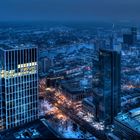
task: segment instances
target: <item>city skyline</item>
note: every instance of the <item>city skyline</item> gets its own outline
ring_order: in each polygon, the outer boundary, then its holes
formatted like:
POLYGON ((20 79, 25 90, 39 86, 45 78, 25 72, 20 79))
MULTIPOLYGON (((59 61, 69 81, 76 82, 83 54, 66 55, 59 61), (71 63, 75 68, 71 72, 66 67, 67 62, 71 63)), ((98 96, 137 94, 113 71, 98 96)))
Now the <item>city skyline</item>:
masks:
POLYGON ((140 21, 139 17, 140 9, 140 0, 46 0, 0 0, 0 139, 32 139, 36 138, 41 139, 53 139, 57 138, 70 139, 116 140, 140 140, 140 21))

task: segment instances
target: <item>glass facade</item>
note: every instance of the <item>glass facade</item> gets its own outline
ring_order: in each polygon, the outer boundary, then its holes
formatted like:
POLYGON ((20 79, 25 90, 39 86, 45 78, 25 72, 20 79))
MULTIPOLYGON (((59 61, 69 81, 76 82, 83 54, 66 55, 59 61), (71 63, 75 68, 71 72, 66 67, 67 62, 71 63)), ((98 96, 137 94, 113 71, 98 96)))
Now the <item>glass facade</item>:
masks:
POLYGON ((111 122, 113 121, 114 115, 115 117, 120 110, 120 74, 120 53, 116 51, 106 50, 100 50, 99 59, 100 67, 99 65, 100 74, 101 72, 100 77, 101 84, 100 86, 101 90, 102 98, 100 98, 99 105, 99 112, 98 116, 100 120, 103 120, 110 123, 111 122))
POLYGON ((0 87, 1 93, 0 91, 1 102, 0 100, 1 106, 1 113, 1 129, 8 129, 14 127, 19 126, 25 123, 30 122, 38 118, 38 62, 37 58, 38 58, 37 48, 19 48, 21 49, 1 50, 0 54, 2 54, 0 60, 1 65, 0 68, 0 87))
MULTIPOLYGON (((3 99, 4 101, 4 97, 3 94, 5 90, 6 89, 1 87, 3 87, 3 83, 4 79, 2 79, 2 75, 0 73, 0 130, 6 129, 5 128, 4 124, 5 120, 5 119, 3 111, 4 106, 3 106, 4 104, 3 99)), ((4 65, 4 51, 0 50, 0 71, 2 72, 4 65)))

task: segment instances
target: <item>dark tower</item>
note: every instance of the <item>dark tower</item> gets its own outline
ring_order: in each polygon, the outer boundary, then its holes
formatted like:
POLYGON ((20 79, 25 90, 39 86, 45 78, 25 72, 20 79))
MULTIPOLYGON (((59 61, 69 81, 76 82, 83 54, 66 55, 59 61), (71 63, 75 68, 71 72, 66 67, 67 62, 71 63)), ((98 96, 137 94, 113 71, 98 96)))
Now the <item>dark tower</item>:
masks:
POLYGON ((94 97, 96 101, 96 105, 97 111, 96 116, 97 120, 101 121, 105 121, 107 125, 108 124, 113 122, 113 118, 117 115, 118 112, 120 112, 120 88, 121 90, 120 83, 120 52, 112 50, 106 50, 100 49, 99 52, 99 68, 98 66, 99 74, 99 83, 98 87, 94 92, 94 97))
POLYGON ((133 36, 133 41, 136 42, 137 40, 137 28, 136 27, 132 27, 131 30, 131 32, 133 36))

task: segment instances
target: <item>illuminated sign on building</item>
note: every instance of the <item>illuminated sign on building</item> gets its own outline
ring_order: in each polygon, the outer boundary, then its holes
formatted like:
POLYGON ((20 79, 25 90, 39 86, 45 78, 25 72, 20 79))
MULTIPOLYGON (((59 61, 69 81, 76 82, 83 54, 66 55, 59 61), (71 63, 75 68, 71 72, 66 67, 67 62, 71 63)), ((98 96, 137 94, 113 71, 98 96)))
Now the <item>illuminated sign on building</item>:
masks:
POLYGON ((11 70, 7 71, 5 70, 1 70, 1 72, 0 73, 2 78, 10 78, 14 77, 21 76, 29 74, 35 74, 37 71, 37 62, 31 62, 33 63, 19 64, 18 66, 19 72, 16 73, 15 70, 11 70))

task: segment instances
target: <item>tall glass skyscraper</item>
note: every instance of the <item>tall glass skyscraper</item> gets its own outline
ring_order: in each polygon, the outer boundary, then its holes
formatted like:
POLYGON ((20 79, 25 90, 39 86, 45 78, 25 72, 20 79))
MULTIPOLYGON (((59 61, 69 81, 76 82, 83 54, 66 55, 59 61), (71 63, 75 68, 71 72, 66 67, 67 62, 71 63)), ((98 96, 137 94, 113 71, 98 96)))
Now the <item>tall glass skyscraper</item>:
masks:
POLYGON ((119 111, 120 113, 120 88, 121 90, 120 83, 120 52, 112 50, 106 50, 100 49, 99 54, 99 67, 98 69, 100 74, 99 79, 100 83, 98 89, 97 93, 96 91, 94 97, 96 101, 96 116, 97 120, 101 121, 105 121, 107 123, 112 123, 113 119, 117 114, 119 111))
POLYGON ((15 127, 32 121, 38 118, 38 53, 37 48, 33 46, 11 47, 4 45, 0 45, 0 130, 3 130, 15 127))

